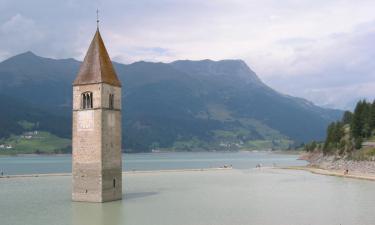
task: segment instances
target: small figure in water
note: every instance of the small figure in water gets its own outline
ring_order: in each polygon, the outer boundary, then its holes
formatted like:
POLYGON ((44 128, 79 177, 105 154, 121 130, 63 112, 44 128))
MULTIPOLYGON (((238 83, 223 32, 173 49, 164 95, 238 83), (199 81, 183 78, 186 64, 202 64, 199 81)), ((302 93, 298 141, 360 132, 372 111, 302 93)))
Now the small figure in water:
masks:
POLYGON ((2 177, 4 174, 4 172, 2 170, 0 174, 1 174, 2 177))
POLYGON ((344 173, 344 175, 348 175, 349 171, 347 168, 344 173))

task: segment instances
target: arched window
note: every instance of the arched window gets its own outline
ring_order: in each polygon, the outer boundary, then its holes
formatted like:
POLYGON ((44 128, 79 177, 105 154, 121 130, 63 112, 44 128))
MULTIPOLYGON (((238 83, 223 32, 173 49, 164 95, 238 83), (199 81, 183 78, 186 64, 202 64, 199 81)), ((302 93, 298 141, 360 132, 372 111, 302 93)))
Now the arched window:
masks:
POLYGON ((109 94, 109 109, 113 109, 114 107, 114 95, 113 94, 109 94))
POLYGON ((92 109, 93 107, 93 93, 91 92, 84 92, 83 94, 82 92, 81 99, 81 108, 84 109, 92 109))

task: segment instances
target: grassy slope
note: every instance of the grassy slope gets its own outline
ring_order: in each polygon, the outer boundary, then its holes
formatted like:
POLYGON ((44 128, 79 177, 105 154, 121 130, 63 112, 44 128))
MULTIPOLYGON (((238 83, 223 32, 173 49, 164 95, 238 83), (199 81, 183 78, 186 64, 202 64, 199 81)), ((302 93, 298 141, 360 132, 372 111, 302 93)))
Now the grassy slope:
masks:
POLYGON ((373 161, 375 158, 375 148, 373 147, 364 147, 354 152, 353 153, 350 157, 350 159, 355 160, 369 160, 373 161))
POLYGON ((0 154, 16 154, 39 153, 68 153, 70 150, 71 140, 58 137, 48 132, 40 132, 34 136, 30 139, 23 138, 22 136, 17 136, 13 135, 5 140, 0 141, 0 143, 5 144, 13 145, 13 149, 0 149, 0 154))
MULTIPOLYGON (((350 159, 355 160, 372 160, 375 155, 375 148, 370 146, 362 146, 362 148, 357 150, 354 150, 349 157, 350 159)), ((345 134, 343 138, 346 142, 350 142, 351 137, 350 134, 350 127, 349 125, 345 125, 344 128, 344 132, 345 134)), ((374 142, 375 138, 375 136, 373 136, 366 139, 365 138, 364 142, 374 142)))
POLYGON ((283 135, 278 131, 271 128, 257 120, 246 118, 234 118, 231 111, 223 105, 215 104, 209 104, 207 112, 197 115, 197 117, 205 119, 211 119, 222 122, 231 122, 236 124, 232 128, 224 130, 217 129, 212 131, 213 142, 208 143, 197 138, 186 141, 182 141, 180 140, 175 142, 171 150, 190 150, 194 149, 199 150, 205 149, 226 150, 253 150, 276 149, 287 149, 294 142, 287 137, 283 135))

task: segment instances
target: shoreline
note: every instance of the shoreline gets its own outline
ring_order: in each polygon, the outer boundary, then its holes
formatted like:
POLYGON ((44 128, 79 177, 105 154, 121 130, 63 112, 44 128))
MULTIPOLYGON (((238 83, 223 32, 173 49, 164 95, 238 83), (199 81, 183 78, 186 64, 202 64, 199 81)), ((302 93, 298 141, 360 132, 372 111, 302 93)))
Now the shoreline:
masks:
POLYGON ((303 167, 286 167, 290 169, 304 170, 316 174, 332 176, 347 178, 359 179, 366 180, 375 181, 375 161, 363 160, 352 160, 342 156, 336 155, 325 155, 319 151, 312 152, 306 152, 300 156, 300 159, 305 160, 309 162, 309 164, 303 167))
MULTIPOLYGON (((226 168, 219 167, 217 168, 208 168, 188 169, 181 169, 161 170, 144 170, 146 171, 138 170, 126 171, 122 171, 122 175, 146 174, 166 173, 181 172, 198 172, 219 171, 226 171, 234 169, 230 167, 226 168)), ((72 176, 72 174, 70 173, 49 173, 45 174, 26 174, 8 175, 0 176, 0 179, 24 178, 39 177, 45 177, 66 176, 72 176)))
POLYGON ((300 170, 309 172, 315 174, 328 176, 332 176, 345 178, 356 179, 372 181, 375 181, 375 174, 364 173, 356 172, 350 172, 346 175, 343 170, 339 170, 325 169, 316 167, 306 166, 291 166, 289 167, 282 167, 279 169, 294 170, 300 170))
MULTIPOLYGON (((146 152, 122 152, 122 154, 155 154, 174 153, 272 153, 276 154, 295 155, 300 155, 302 151, 296 150, 271 150, 267 149, 259 150, 249 150, 241 149, 239 150, 228 151, 226 150, 219 150, 197 151, 168 151, 146 152)), ((23 157, 50 156, 70 156, 73 154, 71 153, 38 153, 40 154, 34 153, 11 153, 7 154, 0 151, 0 157, 23 157)))
MULTIPOLYGON (((326 169, 317 167, 309 166, 298 166, 276 167, 265 167, 261 169, 270 169, 293 170, 297 170, 304 171, 319 175, 331 176, 345 178, 365 180, 371 181, 375 181, 375 174, 357 172, 355 171, 345 174, 343 170, 326 169)), ((122 175, 152 174, 169 173, 194 172, 224 171, 231 171, 234 169, 230 167, 226 168, 219 167, 217 168, 209 168, 187 169, 181 169, 159 170, 146 170, 122 171, 122 175)), ((26 174, 8 175, 0 176, 0 180, 4 179, 27 178, 53 177, 72 176, 72 174, 70 173, 49 173, 45 174, 26 174)))

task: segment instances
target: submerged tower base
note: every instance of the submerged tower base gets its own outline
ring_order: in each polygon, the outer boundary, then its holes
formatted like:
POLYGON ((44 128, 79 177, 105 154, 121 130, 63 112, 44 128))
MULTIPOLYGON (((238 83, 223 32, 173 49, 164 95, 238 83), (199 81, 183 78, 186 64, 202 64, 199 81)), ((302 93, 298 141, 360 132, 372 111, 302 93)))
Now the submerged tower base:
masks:
POLYGON ((100 174, 100 171, 96 170, 90 170, 90 165, 77 165, 77 164, 73 166, 76 168, 75 173, 73 173, 73 186, 72 199, 73 201, 88 202, 106 202, 120 200, 122 199, 122 172, 117 169, 110 170, 104 171, 105 175, 100 174))

